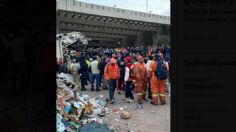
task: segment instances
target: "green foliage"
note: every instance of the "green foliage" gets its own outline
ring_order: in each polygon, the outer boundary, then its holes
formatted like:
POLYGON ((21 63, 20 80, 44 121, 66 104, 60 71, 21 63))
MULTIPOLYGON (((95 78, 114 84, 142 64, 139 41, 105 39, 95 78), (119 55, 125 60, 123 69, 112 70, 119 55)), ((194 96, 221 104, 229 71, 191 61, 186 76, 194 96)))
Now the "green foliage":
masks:
POLYGON ((170 45, 170 41, 169 37, 165 36, 158 36, 158 37, 156 45, 159 46, 169 46, 170 45))

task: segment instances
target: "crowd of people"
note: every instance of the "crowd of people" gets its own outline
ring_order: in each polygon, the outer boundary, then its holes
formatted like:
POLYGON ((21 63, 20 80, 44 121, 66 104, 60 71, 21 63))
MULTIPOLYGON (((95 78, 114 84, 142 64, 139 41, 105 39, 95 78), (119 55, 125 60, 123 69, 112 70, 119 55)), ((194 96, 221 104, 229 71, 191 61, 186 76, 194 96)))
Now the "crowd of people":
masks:
POLYGON ((75 50, 64 48, 64 58, 57 58, 57 71, 60 75, 60 73, 71 74, 75 83, 81 88, 81 91, 86 91, 86 85, 90 86, 90 90, 93 91, 108 90, 109 97, 109 101, 111 104, 115 103, 115 92, 121 93, 123 90, 125 94, 124 100, 128 102, 134 102, 135 96, 134 98, 133 91, 136 92, 136 98, 138 103, 142 107, 143 100, 152 99, 151 104, 156 105, 158 104, 159 100, 162 105, 166 104, 165 97, 165 92, 168 91, 170 96, 170 74, 169 70, 170 60, 170 47, 168 46, 156 47, 158 46, 149 46, 147 47, 138 47, 116 48, 105 48, 101 47, 97 48, 93 48, 93 47, 75 50))

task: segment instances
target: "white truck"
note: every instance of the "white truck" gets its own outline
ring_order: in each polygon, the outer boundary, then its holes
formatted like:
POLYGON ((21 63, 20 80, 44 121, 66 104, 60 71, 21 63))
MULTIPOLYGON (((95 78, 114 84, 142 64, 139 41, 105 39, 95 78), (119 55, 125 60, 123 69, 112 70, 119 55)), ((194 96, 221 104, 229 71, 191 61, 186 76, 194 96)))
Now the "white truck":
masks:
POLYGON ((88 41, 91 41, 91 39, 86 37, 83 33, 79 32, 73 32, 69 33, 65 33, 57 34, 56 37, 56 57, 58 58, 62 58, 62 59, 64 58, 63 53, 63 48, 65 48, 73 44, 80 46, 86 46, 88 45, 88 41))

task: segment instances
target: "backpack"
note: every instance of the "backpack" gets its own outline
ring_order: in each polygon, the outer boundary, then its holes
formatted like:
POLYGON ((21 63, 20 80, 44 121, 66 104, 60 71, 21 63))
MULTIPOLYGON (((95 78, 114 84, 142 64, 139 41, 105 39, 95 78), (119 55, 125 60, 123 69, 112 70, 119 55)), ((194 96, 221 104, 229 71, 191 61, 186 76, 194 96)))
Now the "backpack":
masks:
POLYGON ((164 65, 163 67, 164 63, 162 59, 158 59, 157 66, 157 68, 155 72, 156 77, 161 80, 166 80, 168 77, 168 71, 166 67, 165 69, 164 65))

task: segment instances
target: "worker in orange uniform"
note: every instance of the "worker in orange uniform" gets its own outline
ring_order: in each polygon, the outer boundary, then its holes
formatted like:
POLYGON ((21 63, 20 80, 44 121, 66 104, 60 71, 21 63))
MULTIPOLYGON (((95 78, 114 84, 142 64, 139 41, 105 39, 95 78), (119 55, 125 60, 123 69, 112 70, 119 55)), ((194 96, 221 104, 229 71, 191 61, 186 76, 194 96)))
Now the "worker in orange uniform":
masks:
POLYGON ((150 63, 148 70, 148 77, 150 78, 150 82, 152 95, 152 99, 151 104, 156 105, 158 104, 158 91, 159 93, 158 88, 157 78, 155 74, 157 67, 157 61, 156 59, 158 58, 154 57, 152 61, 150 63))
POLYGON ((108 81, 109 85, 109 96, 110 102, 111 104, 115 103, 114 98, 115 89, 117 84, 115 83, 117 83, 117 79, 119 79, 120 75, 120 71, 118 65, 116 63, 116 59, 112 58, 110 59, 110 63, 107 64, 104 69, 104 78, 108 81))
POLYGON ((166 104, 165 97, 165 81, 168 77, 168 66, 167 62, 164 61, 164 55, 161 53, 159 53, 157 59, 157 70, 156 68, 155 74, 157 78, 157 84, 158 92, 161 104, 163 105, 166 104))
POLYGON ((146 100, 145 96, 146 98, 147 85, 146 87, 147 83, 147 71, 146 67, 144 63, 144 58, 142 56, 138 56, 138 63, 134 64, 134 76, 136 83, 135 88, 136 94, 137 92, 137 96, 138 104, 140 104, 136 107, 141 108, 142 108, 142 100, 144 99, 146 100))

